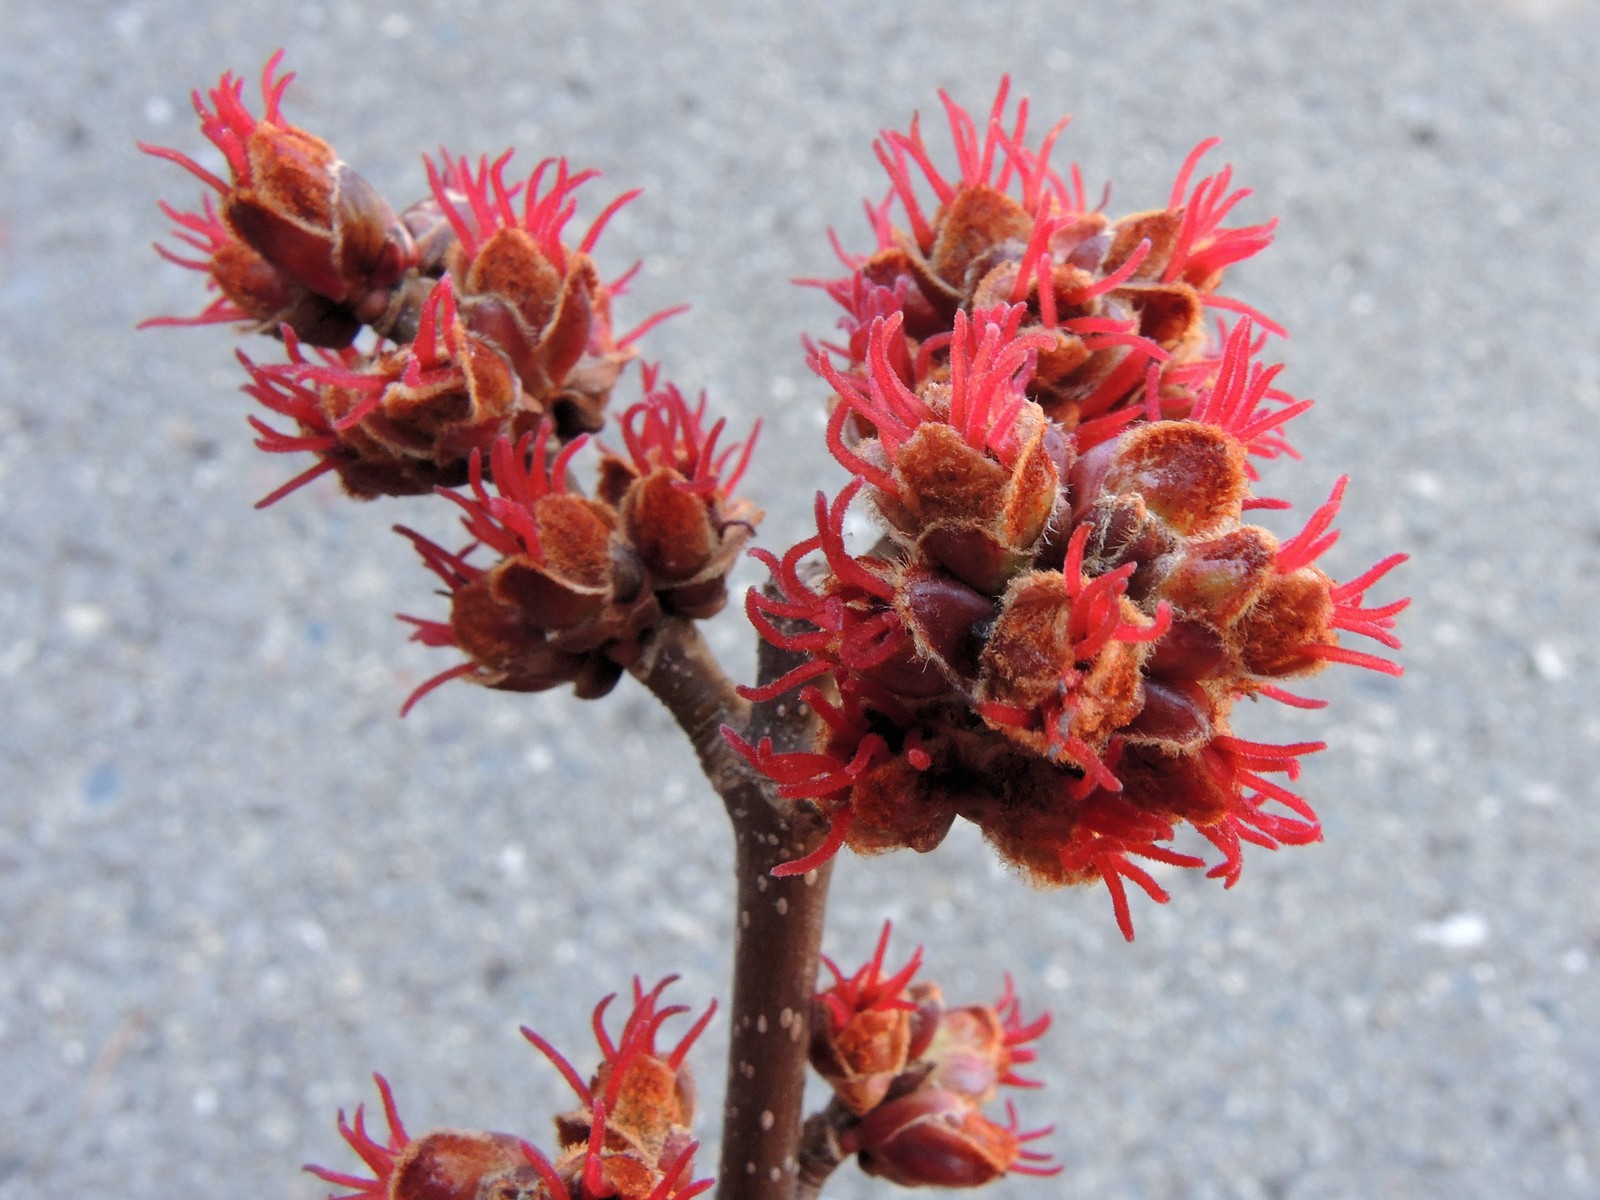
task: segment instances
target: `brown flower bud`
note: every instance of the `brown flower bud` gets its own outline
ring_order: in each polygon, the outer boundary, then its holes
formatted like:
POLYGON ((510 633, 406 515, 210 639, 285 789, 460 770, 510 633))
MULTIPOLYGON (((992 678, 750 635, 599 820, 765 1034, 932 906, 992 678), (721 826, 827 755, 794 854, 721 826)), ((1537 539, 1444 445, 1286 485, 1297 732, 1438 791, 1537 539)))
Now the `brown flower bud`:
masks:
POLYGON ((206 236, 214 239, 224 231, 255 257, 218 244, 207 264, 183 263, 207 269, 236 310, 202 319, 254 318, 273 331, 285 324, 309 345, 346 347, 364 323, 387 334, 404 306, 402 280, 418 266, 417 250, 409 231, 379 194, 323 140, 286 122, 280 102, 293 75, 276 76, 282 51, 268 61, 262 77, 263 115, 257 120, 242 103, 243 82, 227 72, 209 93, 210 109, 196 92, 195 104, 203 132, 226 157, 232 182, 216 176, 176 150, 142 145, 148 153, 176 162, 220 194, 220 222, 207 202, 204 214, 177 215, 180 224, 197 233, 196 224, 217 224, 206 236))

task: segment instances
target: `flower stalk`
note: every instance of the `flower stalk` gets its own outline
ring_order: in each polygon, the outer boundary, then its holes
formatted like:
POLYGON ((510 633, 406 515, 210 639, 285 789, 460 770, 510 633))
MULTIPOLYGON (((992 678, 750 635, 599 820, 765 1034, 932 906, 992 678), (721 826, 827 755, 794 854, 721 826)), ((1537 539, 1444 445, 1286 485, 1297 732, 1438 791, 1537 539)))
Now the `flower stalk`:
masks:
MULTIPOLYGON (((784 699, 752 703, 739 696, 692 621, 676 621, 658 632, 652 657, 634 673, 672 715, 695 749, 707 778, 723 802, 734 833, 736 891, 729 1055, 718 1200, 791 1200, 800 1161, 801 1113, 807 1070, 811 1001, 817 972, 832 863, 798 876, 773 878, 773 867, 813 853, 822 843, 828 826, 817 812, 781 803, 770 781, 753 770, 728 744, 722 730, 732 728, 797 746, 809 739, 810 716, 804 705, 784 699)), ((765 645, 758 665, 762 684, 779 678, 794 666, 786 651, 765 645)))

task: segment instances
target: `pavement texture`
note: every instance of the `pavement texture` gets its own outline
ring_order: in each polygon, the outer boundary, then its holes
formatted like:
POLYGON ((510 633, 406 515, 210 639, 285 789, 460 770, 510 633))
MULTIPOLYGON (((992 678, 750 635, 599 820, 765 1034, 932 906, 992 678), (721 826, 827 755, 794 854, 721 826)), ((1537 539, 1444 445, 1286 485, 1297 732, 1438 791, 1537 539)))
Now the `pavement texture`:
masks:
MULTIPOLYGON (((956 1000, 991 998, 1008 970, 1029 1007, 1055 1012, 1023 1119, 1057 1124, 1058 1181, 1007 1180, 995 1195, 1306 1200, 1574 1198, 1600 1195, 1600 840, 1595 590, 1600 578, 1600 221, 1600 50, 1592 3, 1180 4, 547 3, 74 3, 6 6, 0 78, 0 1196, 324 1196, 301 1161, 353 1165, 332 1124, 386 1072, 410 1122, 513 1129, 542 1143, 565 1089, 515 1032, 529 1022, 582 1061, 589 1006, 632 975, 683 974, 674 994, 699 1006, 726 986, 730 840, 685 746, 636 685, 594 704, 446 686, 400 722, 399 700, 448 658, 409 644, 391 614, 439 604, 392 521, 446 533, 439 501, 355 506, 325 480, 262 514, 250 506, 294 469, 252 449, 227 330, 133 332, 140 317, 199 309, 200 278, 157 261, 158 197, 192 205, 193 181, 133 149, 136 138, 206 154, 186 99, 228 67, 252 76, 278 45, 299 74, 286 108, 401 204, 423 193, 422 150, 567 154, 646 194, 605 235, 602 267, 647 261, 625 315, 690 300, 694 311, 651 334, 645 351, 743 425, 760 414, 769 427, 751 488, 770 514, 761 540, 780 549, 805 533, 811 491, 839 479, 821 444, 822 387, 805 371, 798 338, 833 326, 827 300, 786 281, 834 268, 825 230, 866 245, 860 198, 883 188, 869 145, 877 129, 936 114, 938 86, 980 109, 1008 70, 1042 122, 1075 113, 1063 150, 1122 212, 1161 204, 1188 149, 1214 133, 1252 196, 1241 215, 1282 218, 1276 246, 1236 272, 1231 290, 1288 325, 1286 387, 1320 402, 1296 427, 1305 461, 1269 466, 1268 483, 1306 510, 1346 471, 1353 477, 1330 569, 1347 577, 1394 548, 1408 550, 1405 679, 1334 670, 1316 682, 1324 713, 1261 713, 1247 734, 1327 739, 1302 782, 1327 824, 1323 845, 1250 856, 1239 888, 1169 873, 1170 906, 1135 901, 1138 941, 1124 945, 1102 889, 1038 894, 1008 875, 968 830, 935 851, 841 864, 828 948, 858 960, 887 916, 956 1000)), ((732 670, 748 678, 751 633, 731 612, 712 635, 732 670)), ((708 1142, 720 1094, 719 1023, 700 1046, 708 1142)), ((850 1168, 828 1190, 842 1200, 882 1192, 850 1168)))

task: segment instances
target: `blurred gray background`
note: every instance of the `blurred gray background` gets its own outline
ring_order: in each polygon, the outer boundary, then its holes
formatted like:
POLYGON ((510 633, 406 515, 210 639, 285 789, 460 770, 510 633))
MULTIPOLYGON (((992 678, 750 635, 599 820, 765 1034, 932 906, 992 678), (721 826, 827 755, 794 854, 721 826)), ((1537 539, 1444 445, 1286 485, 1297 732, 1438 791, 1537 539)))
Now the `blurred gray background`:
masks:
MULTIPOLYGON (((956 1001, 990 998, 1009 969, 1029 1007, 1055 1011, 1024 1120, 1055 1121, 1060 1180, 1006 1182, 1004 1197, 1573 1199, 1600 1194, 1600 839, 1594 590, 1600 575, 1600 264, 1596 4, 1465 0, 1395 4, 625 3, 66 3, 48 8, 10 1, 0 73, 0 1196, 325 1196, 299 1162, 352 1166, 332 1123, 386 1071, 414 1131, 439 1123, 512 1129, 544 1144, 564 1087, 515 1032, 528 1021, 586 1064, 588 1007, 631 975, 682 972, 675 997, 698 1006, 725 987, 729 838, 684 746, 636 686, 590 705, 449 686, 397 721, 406 691, 454 659, 409 645, 393 611, 443 611, 392 520, 448 531, 443 504, 350 505, 325 481, 260 514, 250 504, 298 468, 253 451, 226 330, 132 332, 141 316, 198 310, 201 278, 157 262, 158 196, 191 206, 194 182, 132 148, 139 138, 207 157, 186 94, 288 47, 289 118, 323 135, 397 204, 422 194, 421 150, 570 155, 646 192, 600 244, 608 272, 647 256, 623 321, 686 299, 695 307, 645 343, 678 381, 769 432, 750 487, 770 513, 762 541, 779 549, 803 533, 810 491, 836 477, 820 443, 822 389, 803 368, 800 333, 827 334, 836 313, 789 277, 834 271, 825 229, 865 246, 859 199, 883 188, 869 140, 920 107, 935 129, 937 86, 981 110, 1006 70, 1044 123, 1077 114, 1058 156, 1115 185, 1114 212, 1160 205, 1188 148, 1213 133, 1254 195, 1240 215, 1283 218, 1276 247, 1238 271, 1230 289, 1288 324, 1286 386, 1321 402, 1296 428, 1306 461, 1268 469, 1272 491, 1314 505, 1341 471, 1354 475, 1331 571, 1347 577, 1396 547, 1415 555, 1387 596, 1409 591, 1404 681, 1340 669, 1316 682, 1327 712, 1244 714, 1246 735, 1326 738, 1303 783, 1327 822, 1324 845, 1250 856, 1238 889, 1167 873, 1170 906, 1134 900, 1138 942, 1121 942, 1104 892, 1031 893, 962 831, 933 855, 845 861, 839 872, 828 947, 858 961, 888 915, 956 1001)), ((700 1047, 710 1141, 720 1090, 720 1022, 700 1047)), ((749 633, 731 613, 714 630, 733 670, 748 675, 749 633)), ((873 1194, 852 1168, 828 1194, 873 1194)))

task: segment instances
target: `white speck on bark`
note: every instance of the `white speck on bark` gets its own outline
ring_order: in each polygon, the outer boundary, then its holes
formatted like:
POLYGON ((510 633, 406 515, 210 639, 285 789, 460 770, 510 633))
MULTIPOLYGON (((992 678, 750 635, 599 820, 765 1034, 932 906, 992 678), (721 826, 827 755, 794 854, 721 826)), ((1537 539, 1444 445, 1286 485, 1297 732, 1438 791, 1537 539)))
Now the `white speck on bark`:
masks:
POLYGON ((775 1117, 771 1110, 764 1110, 761 1114, 759 1120, 760 1126, 763 1131, 771 1130, 775 1122, 775 1117))
POLYGON ((786 915, 789 907, 788 902, 786 898, 781 897, 776 900, 775 906, 776 912, 781 916, 786 915))
POLYGON ((758 1016, 756 1023, 756 1029, 759 1034, 765 1034, 768 1030, 769 1024, 766 1016, 763 1014, 758 1016))

